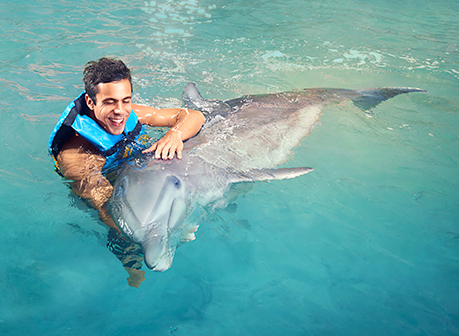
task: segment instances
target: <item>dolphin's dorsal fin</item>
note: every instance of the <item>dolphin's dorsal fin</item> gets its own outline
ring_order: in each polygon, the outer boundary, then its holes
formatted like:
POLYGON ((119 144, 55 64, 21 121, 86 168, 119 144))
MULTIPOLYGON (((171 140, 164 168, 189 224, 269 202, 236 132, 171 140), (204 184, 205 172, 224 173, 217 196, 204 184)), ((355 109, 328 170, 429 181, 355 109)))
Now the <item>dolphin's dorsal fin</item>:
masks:
POLYGON ((357 96, 349 97, 355 105, 364 111, 368 111, 383 101, 384 101, 400 94, 412 92, 426 92, 426 90, 416 88, 406 87, 395 87, 393 88, 389 87, 384 88, 380 88, 368 89, 356 90, 357 96))
POLYGON ((289 179, 295 178, 302 175, 307 174, 315 169, 308 167, 297 167, 295 168, 290 168, 268 169, 254 169, 247 171, 242 172, 234 173, 230 180, 231 183, 248 182, 289 179))
POLYGON ((206 118, 211 117, 218 115, 225 117, 230 113, 231 113, 232 109, 229 105, 222 101, 217 99, 204 99, 199 92, 196 87, 195 83, 190 83, 186 85, 186 86, 182 95, 186 107, 192 109, 201 111, 205 114, 206 118))

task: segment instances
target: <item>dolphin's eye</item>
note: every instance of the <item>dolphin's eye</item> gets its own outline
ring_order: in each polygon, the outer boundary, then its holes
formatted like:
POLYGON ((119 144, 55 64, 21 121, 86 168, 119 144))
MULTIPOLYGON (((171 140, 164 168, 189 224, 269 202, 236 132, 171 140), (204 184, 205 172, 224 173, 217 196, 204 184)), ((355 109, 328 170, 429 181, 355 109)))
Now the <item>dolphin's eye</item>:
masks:
POLYGON ((170 176, 169 179, 172 184, 178 189, 181 187, 181 181, 175 176, 170 176))

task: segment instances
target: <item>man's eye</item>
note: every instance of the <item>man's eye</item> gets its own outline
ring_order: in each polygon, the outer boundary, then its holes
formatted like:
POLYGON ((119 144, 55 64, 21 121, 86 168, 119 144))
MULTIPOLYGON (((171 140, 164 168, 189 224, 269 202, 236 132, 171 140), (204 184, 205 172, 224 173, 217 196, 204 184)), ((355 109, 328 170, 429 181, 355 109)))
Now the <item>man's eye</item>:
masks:
POLYGON ((123 100, 123 101, 124 104, 128 104, 132 101, 129 99, 125 100, 123 100))

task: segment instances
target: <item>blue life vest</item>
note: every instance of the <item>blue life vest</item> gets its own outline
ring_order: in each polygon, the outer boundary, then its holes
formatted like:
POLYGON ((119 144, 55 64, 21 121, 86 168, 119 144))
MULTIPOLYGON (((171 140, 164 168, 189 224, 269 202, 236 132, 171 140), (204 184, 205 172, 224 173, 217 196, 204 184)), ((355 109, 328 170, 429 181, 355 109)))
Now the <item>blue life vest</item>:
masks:
MULTIPOLYGON (((85 99, 85 92, 82 92, 79 96, 66 107, 53 130, 49 139, 49 151, 54 160, 64 144, 76 133, 95 145, 96 147, 106 159, 103 171, 112 170, 118 166, 121 161, 138 153, 147 147, 148 137, 145 133, 144 127, 139 121, 134 111, 131 111, 129 118, 127 119, 123 133, 119 135, 113 135, 107 132, 97 124, 94 120, 89 117, 90 110, 87 105, 85 99)), ((58 166, 56 167, 60 174, 58 166)))

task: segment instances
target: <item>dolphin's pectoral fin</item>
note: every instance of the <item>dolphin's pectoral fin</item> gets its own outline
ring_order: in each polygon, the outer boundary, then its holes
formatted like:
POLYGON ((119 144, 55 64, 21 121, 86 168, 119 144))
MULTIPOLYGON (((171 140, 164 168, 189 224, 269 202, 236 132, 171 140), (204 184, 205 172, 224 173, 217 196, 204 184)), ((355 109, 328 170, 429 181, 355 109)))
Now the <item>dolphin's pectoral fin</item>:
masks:
POLYGON ((234 173, 231 179, 231 183, 246 182, 262 181, 275 180, 279 180, 295 178, 313 171, 313 168, 305 167, 298 167, 296 168, 291 168, 269 169, 253 169, 253 170, 236 173, 234 173))
POLYGON ((223 101, 215 99, 204 99, 199 92, 196 87, 195 83, 190 83, 186 85, 186 86, 182 95, 186 107, 191 109, 198 110, 204 113, 207 119, 209 114, 216 115, 220 115, 225 116, 232 111, 231 107, 223 101))
POLYGON ((381 102, 396 96, 400 94, 412 92, 426 92, 426 90, 416 88, 404 87, 399 88, 386 88, 364 89, 355 91, 359 95, 349 97, 355 105, 364 111, 367 111, 379 104, 381 102))
POLYGON ((196 238, 195 232, 198 230, 199 226, 200 225, 194 225, 192 226, 184 232, 180 239, 180 243, 183 244, 195 240, 196 238))

